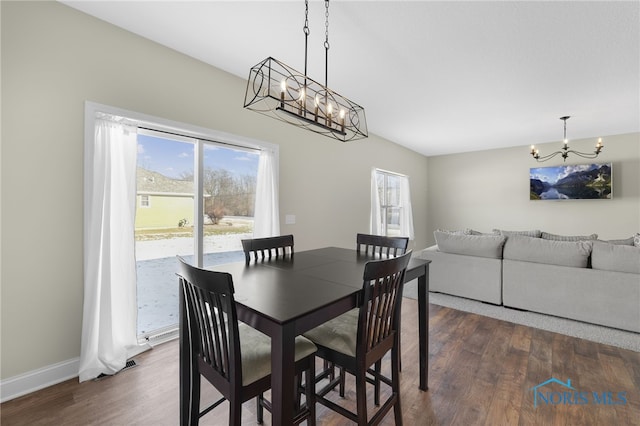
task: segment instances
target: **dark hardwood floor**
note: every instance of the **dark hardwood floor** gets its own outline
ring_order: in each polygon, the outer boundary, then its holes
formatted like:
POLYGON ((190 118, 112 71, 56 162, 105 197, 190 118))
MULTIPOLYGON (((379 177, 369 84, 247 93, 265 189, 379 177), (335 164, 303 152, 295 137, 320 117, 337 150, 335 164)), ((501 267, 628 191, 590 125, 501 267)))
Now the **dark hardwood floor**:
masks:
MULTIPOLYGON (((640 425, 640 353, 497 320, 434 305, 430 305, 429 392, 418 391, 416 324, 417 302, 406 298, 403 303, 402 372, 401 398, 404 424, 412 425, 640 425), (534 387, 553 377, 565 383, 570 379, 571 390, 555 382, 538 389, 538 405, 534 408, 534 387)), ((74 379, 0 405, 1 425, 178 425, 178 343, 173 340, 135 358, 138 366, 106 379, 80 384, 74 379)), ((318 405, 318 425, 349 426, 349 421, 318 405)), ((202 419, 202 425, 226 425, 228 407, 226 403, 202 419)), ((243 424, 255 424, 255 403, 249 402, 244 405, 243 424)), ((345 404, 353 406, 355 400, 353 380, 348 380, 345 404)), ((215 392, 205 383, 203 398, 213 399, 215 392)), ((382 424, 393 425, 393 415, 388 415, 382 424)), ((270 424, 268 413, 264 424, 270 424)))

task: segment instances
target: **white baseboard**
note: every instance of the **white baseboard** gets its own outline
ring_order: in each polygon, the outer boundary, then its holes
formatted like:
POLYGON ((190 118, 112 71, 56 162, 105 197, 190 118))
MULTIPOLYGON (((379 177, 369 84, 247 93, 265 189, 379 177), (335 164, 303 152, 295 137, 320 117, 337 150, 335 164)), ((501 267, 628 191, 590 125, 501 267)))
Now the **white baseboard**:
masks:
POLYGON ((10 400, 30 393, 62 382, 78 376, 79 366, 79 357, 51 365, 0 381, 0 402, 3 403, 10 400))

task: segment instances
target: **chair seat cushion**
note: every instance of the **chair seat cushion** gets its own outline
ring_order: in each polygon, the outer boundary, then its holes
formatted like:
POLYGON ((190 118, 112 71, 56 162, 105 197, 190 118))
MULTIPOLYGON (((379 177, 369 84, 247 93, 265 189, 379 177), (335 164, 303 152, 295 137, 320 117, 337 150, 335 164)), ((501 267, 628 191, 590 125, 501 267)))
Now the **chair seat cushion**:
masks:
POLYGON ((317 344, 347 355, 355 357, 356 353, 357 330, 358 324, 359 309, 355 308, 303 334, 308 339, 317 344))
MULTIPOLYGON (((242 362, 242 384, 245 386, 271 374, 271 341, 270 337, 239 321, 240 347, 242 362)), ((317 351, 317 347, 309 340, 301 336, 297 336, 295 342, 295 362, 313 354, 317 351)))

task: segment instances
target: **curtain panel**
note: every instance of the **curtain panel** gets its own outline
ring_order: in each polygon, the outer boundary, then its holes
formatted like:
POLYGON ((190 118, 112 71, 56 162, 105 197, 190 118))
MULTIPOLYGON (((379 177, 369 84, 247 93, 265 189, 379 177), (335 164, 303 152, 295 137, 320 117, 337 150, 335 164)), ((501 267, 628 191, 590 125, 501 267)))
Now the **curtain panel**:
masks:
POLYGON ((278 165, 276 152, 272 149, 266 148, 262 148, 260 155, 257 175, 256 192, 254 215, 254 227, 253 234, 254 238, 260 238, 276 236, 280 235, 279 210, 278 183, 278 165))
POLYGON ((149 347, 138 345, 136 333, 137 311, 135 246, 134 233, 136 184, 137 128, 114 118, 96 118, 94 143, 85 158, 85 184, 84 263, 84 301, 79 378, 80 382, 92 379, 102 374, 114 374, 124 368, 127 360, 149 347))

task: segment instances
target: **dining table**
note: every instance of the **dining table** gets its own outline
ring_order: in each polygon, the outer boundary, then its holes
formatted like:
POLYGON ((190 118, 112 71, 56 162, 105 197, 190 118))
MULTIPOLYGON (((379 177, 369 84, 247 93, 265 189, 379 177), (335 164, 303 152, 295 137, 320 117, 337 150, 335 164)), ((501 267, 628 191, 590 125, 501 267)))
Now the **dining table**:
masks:
MULTIPOLYGON (((327 247, 297 252, 291 255, 252 263, 239 262, 203 268, 231 274, 233 281, 237 314, 239 320, 271 337, 271 385, 272 425, 292 425, 295 414, 295 403, 293 397, 295 388, 294 341, 297 336, 358 306, 362 291, 364 266, 369 261, 378 260, 384 256, 359 253, 354 249, 327 247)), ((419 389, 427 391, 428 329, 428 278, 430 261, 412 257, 405 273, 405 283, 417 279, 419 352, 419 389)), ((188 332, 183 295, 180 291, 180 424, 185 426, 189 424, 190 394, 189 374, 191 366, 190 346, 187 338, 188 332)))

